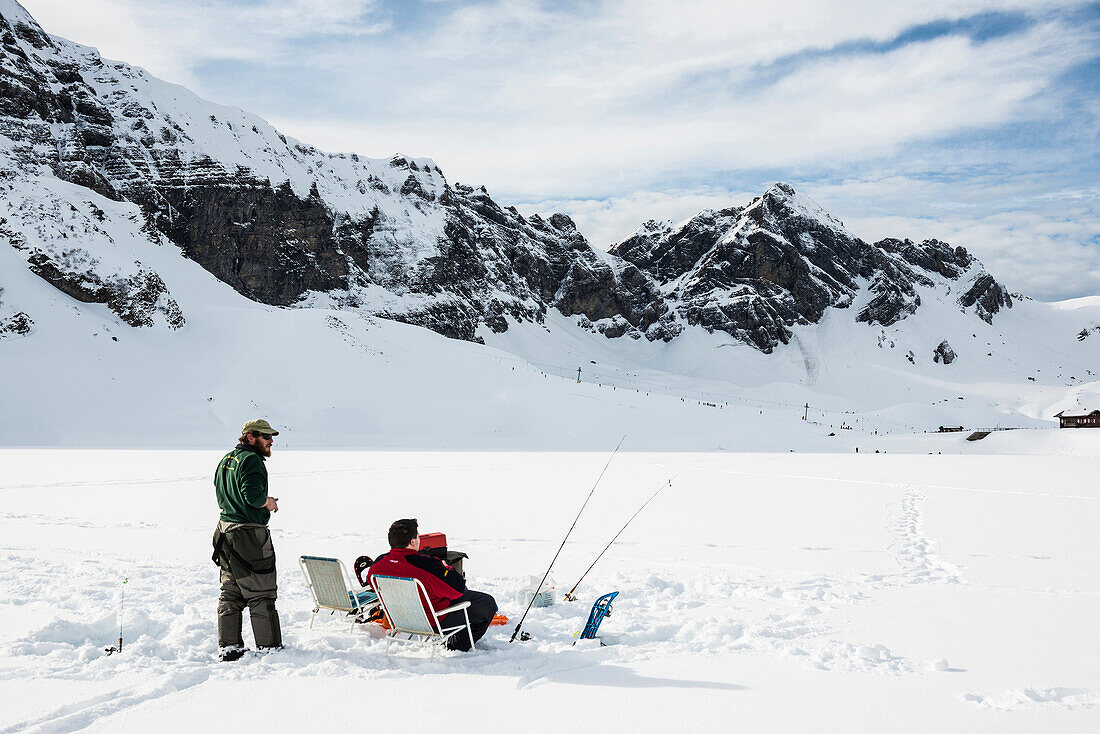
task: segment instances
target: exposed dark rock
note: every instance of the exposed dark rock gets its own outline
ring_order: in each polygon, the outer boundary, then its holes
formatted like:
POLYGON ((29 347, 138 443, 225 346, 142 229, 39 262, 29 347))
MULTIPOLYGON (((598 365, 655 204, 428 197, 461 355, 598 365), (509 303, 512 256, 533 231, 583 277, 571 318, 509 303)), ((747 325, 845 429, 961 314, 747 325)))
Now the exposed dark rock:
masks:
POLYGON ((908 263, 930 272, 936 272, 951 280, 957 278, 975 262, 963 247, 954 247, 934 239, 923 241, 919 246, 908 239, 902 240, 888 238, 875 243, 875 246, 889 252, 897 254, 908 263))
POLYGON ((956 354, 945 338, 933 351, 933 361, 936 363, 942 363, 946 365, 952 364, 956 359, 956 354))
POLYGON ((103 278, 95 272, 96 261, 90 254, 80 250, 69 250, 57 256, 35 249, 28 258, 30 270, 64 293, 81 302, 104 304, 130 326, 153 326, 153 315, 159 312, 172 330, 185 325, 185 319, 177 302, 172 298, 162 280, 157 274, 147 270, 140 270, 127 277, 103 278))
POLYGON ((570 217, 564 214, 558 213, 554 213, 549 217, 549 222, 552 227, 562 232, 569 234, 573 233, 577 231, 576 225, 570 217))
POLYGON ((920 305, 920 298, 913 289, 910 283, 892 281, 881 274, 877 274, 870 287, 871 292, 875 294, 871 301, 860 311, 856 318, 858 322, 876 323, 887 327, 914 313, 920 305))
POLYGON ((411 174, 405 181, 400 190, 401 196, 415 196, 425 200, 431 200, 433 197, 426 193, 420 182, 414 175, 411 174))
POLYGON ((964 309, 975 305, 977 315, 988 323, 992 323, 993 316, 1003 308, 1012 308, 1012 300, 1006 288, 993 279, 990 274, 982 272, 973 282, 970 287, 958 300, 959 305, 964 309))
POLYGON ((920 298, 914 286, 918 284, 932 287, 933 283, 929 278, 916 272, 896 260, 874 251, 872 255, 877 271, 869 287, 869 291, 873 294, 873 299, 857 314, 856 321, 889 326, 914 313, 920 305, 920 298))
POLYGON ((0 339, 11 338, 28 334, 33 330, 34 322, 29 315, 21 311, 0 320, 0 339))
MULTIPOLYGON (((172 219, 160 218, 161 230, 192 259, 243 295, 266 304, 284 306, 297 302, 306 292, 347 288, 348 260, 335 246, 333 221, 324 205, 317 198, 300 199, 286 185, 273 189, 256 183, 235 187, 200 185, 185 188, 165 187, 158 192, 173 210, 172 219)), ((354 228, 345 224, 344 232, 354 228)))
POLYGON ((702 256, 715 247, 719 238, 735 224, 742 210, 735 207, 719 211, 705 210, 673 233, 667 223, 648 222, 633 236, 613 246, 610 252, 634 264, 661 283, 669 282, 684 274, 696 264, 702 256))

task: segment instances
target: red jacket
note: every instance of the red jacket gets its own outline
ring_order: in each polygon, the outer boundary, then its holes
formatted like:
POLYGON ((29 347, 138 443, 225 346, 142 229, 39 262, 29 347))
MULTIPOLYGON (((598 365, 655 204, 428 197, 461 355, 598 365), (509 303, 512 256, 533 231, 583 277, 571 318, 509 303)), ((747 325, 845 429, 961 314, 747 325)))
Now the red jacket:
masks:
POLYGON ((378 558, 368 570, 367 575, 368 582, 373 588, 373 579, 375 575, 415 578, 421 581, 427 591, 429 600, 436 611, 445 609, 466 592, 465 581, 460 573, 437 558, 421 554, 411 549, 399 549, 395 548, 378 558))

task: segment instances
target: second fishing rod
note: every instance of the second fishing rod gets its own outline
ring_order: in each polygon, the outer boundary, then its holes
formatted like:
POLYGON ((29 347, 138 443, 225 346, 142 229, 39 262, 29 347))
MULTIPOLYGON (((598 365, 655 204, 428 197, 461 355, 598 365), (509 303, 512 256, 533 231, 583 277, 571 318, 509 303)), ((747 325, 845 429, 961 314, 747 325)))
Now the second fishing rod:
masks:
POLYGON ((576 601, 577 598, 574 593, 584 579, 608 550, 637 516, 665 489, 672 486, 672 477, 664 482, 630 517, 597 556, 588 568, 564 597, 564 601, 576 601))

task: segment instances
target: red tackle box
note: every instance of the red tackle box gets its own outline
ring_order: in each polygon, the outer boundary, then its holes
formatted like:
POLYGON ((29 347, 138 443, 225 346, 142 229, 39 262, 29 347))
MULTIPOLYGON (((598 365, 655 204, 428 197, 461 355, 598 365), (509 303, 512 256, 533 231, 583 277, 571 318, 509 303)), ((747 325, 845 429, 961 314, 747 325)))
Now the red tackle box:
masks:
POLYGON ((420 547, 421 552, 431 549, 442 549, 445 551, 447 547, 447 539, 445 533, 433 532, 419 535, 420 547))
POLYGON ((436 532, 419 535, 420 544, 419 553, 438 558, 454 568, 465 578, 465 574, 463 566, 463 560, 469 557, 465 553, 447 549, 447 534, 436 532))

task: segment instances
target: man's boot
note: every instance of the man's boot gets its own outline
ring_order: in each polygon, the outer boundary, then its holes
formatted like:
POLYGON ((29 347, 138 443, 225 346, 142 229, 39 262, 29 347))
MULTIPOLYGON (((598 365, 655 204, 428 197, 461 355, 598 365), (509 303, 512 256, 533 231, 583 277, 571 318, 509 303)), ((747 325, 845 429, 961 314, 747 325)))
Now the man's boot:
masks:
POLYGON ((219 656, 219 661, 224 662, 232 662, 238 660, 246 654, 250 650, 242 645, 221 646, 219 656))

